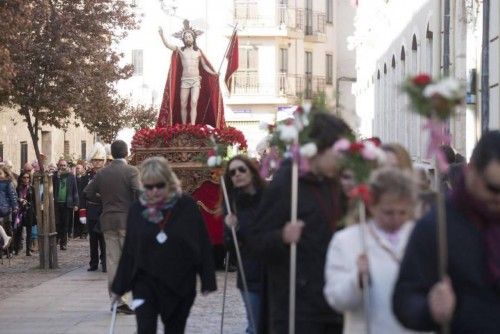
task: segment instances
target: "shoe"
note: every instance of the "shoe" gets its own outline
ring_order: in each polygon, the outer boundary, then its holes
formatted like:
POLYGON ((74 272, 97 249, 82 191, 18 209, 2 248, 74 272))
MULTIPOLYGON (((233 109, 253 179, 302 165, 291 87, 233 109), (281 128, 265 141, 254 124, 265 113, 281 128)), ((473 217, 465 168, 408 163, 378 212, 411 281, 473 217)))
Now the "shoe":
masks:
POLYGON ((136 313, 127 305, 127 304, 123 304, 117 307, 117 313, 123 313, 121 314, 131 315, 136 313))
POLYGON ((9 249, 10 244, 11 244, 13 239, 11 238, 13 237, 7 236, 6 240, 4 240, 3 250, 4 249, 5 251, 8 247, 9 249))
POLYGON ((107 271, 106 267, 102 267, 102 271, 103 273, 107 273, 107 271))
POLYGON ((236 272, 238 270, 236 266, 235 265, 231 265, 231 263, 228 267, 228 272, 236 272))
POLYGON ((32 253, 28 252, 27 251, 26 256, 31 256, 31 254, 32 253))
POLYGON ((91 267, 86 270, 89 272, 96 271, 98 268, 99 267, 91 267))
POLYGON ((64 251, 67 250, 67 247, 62 245, 60 246, 60 250, 64 251))

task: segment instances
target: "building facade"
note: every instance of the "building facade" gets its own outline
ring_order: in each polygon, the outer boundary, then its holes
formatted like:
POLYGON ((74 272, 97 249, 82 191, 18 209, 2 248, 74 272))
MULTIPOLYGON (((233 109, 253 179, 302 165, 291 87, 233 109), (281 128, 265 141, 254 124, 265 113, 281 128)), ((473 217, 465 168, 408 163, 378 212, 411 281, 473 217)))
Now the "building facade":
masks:
POLYGON ((158 35, 158 25, 162 26, 166 38, 173 44, 181 45, 181 41, 176 40, 171 35, 182 28, 182 19, 188 18, 193 26, 205 32, 196 41, 216 70, 221 69, 221 79, 224 75, 226 65, 224 57, 235 24, 238 28, 239 44, 239 68, 233 77, 230 92, 221 80, 224 102, 226 123, 243 131, 249 143, 250 152, 254 151, 257 144, 265 134, 258 128, 261 121, 273 122, 280 112, 301 100, 312 98, 315 94, 324 93, 330 105, 356 129, 358 122, 355 110, 355 100, 351 90, 355 77, 355 51, 347 49, 347 37, 353 34, 355 9, 348 0, 213 0, 182 2, 173 0, 155 1, 139 1, 135 2, 137 12, 142 19, 141 28, 131 34, 119 47, 126 56, 125 61, 134 64, 136 69, 134 76, 120 84, 121 93, 138 103, 160 105, 169 64, 171 52, 164 47, 158 35))
MULTIPOLYGON (((443 74, 443 60, 446 55, 450 60, 449 73, 458 79, 467 90, 467 101, 458 109, 456 116, 450 120, 449 126, 452 137, 452 145, 459 153, 469 156, 472 149, 480 134, 480 106, 481 92, 480 81, 481 59, 482 12, 481 3, 467 0, 450 0, 450 9, 449 52, 444 49, 443 18, 445 14, 444 0, 417 0, 413 1, 395 0, 359 1, 355 24, 356 30, 351 42, 356 51, 356 65, 358 81, 355 86, 356 107, 362 114, 361 131, 365 136, 377 135, 385 142, 398 142, 407 147, 414 161, 424 163, 430 163, 427 157, 427 134, 424 129, 426 120, 410 111, 408 100, 401 92, 401 85, 408 76, 420 73, 428 73, 437 78, 443 74)), ((498 1, 492 1, 490 39, 490 128, 498 128, 498 9, 498 1)))
MULTIPOLYGON (((26 162, 32 162, 36 160, 36 157, 31 138, 26 124, 21 116, 16 110, 0 109, 0 160, 5 161, 11 161, 13 165, 13 171, 17 173, 26 162)), ((77 127, 71 125, 65 130, 55 128, 51 126, 42 126, 39 144, 40 151, 47 156, 48 163, 57 163, 58 159, 63 156, 70 157, 77 159, 86 159, 87 152, 91 150, 95 140, 94 135, 81 125, 77 127)))

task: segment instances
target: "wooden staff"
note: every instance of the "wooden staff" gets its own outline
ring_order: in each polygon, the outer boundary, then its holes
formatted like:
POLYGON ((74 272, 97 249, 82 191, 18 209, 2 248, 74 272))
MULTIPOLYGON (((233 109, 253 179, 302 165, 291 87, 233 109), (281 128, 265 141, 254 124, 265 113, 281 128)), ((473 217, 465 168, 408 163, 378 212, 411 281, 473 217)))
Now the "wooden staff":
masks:
MULTIPOLYGON (((295 317, 296 295, 296 276, 297 254, 297 245, 295 242, 290 245, 290 276, 289 299, 289 334, 295 334, 295 317)), ((292 171, 292 177, 291 200, 291 224, 297 224, 298 195, 298 162, 295 156, 293 160, 292 171)), ((294 144, 294 145, 298 145, 298 138, 294 144)))
POLYGON ((224 284, 223 293, 222 310, 221 319, 220 334, 223 334, 224 319, 225 311, 225 304, 227 288, 227 284, 228 272, 230 255, 229 252, 226 252, 225 261, 225 267, 224 284))
MULTIPOLYGON (((246 279, 245 271, 244 270, 241 256, 236 234, 235 226, 231 226, 231 231, 234 245, 236 252, 237 260, 242 280, 244 290, 244 294, 247 301, 248 301, 248 287, 246 279)), ((221 184, 228 214, 232 213, 229 203, 229 200, 225 183, 223 175, 221 178, 221 184)), ((255 326, 255 322, 251 306, 247 308, 250 318, 254 330, 257 330, 255 326)))
MULTIPOLYGON (((365 324, 366 334, 370 334, 370 285, 369 274, 363 273, 362 277, 362 282, 363 306, 364 310, 365 324)), ((366 214, 364 202, 361 198, 358 202, 358 208, 360 228, 360 238, 361 238, 363 254, 367 257, 368 255, 366 237, 366 214)))

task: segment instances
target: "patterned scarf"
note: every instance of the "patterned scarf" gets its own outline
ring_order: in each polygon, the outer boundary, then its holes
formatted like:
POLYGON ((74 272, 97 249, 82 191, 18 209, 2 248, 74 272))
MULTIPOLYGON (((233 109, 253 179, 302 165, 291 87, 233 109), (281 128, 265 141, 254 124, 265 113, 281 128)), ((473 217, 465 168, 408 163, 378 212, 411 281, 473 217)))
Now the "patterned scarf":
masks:
POLYGON ((168 210, 174 207, 177 201, 181 194, 178 192, 173 192, 168 198, 168 200, 153 204, 149 203, 145 193, 142 193, 139 199, 140 202, 145 208, 142 213, 142 216, 147 220, 153 223, 157 224, 161 222, 164 218, 163 212, 168 210))

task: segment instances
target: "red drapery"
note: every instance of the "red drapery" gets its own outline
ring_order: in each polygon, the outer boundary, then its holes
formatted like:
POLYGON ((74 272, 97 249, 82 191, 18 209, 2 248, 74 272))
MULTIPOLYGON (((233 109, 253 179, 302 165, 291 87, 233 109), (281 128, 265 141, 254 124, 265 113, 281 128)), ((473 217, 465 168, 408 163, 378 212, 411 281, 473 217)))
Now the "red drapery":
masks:
POLYGON ((223 233, 224 231, 223 218, 220 211, 220 198, 221 196, 220 185, 211 181, 206 181, 191 194, 197 202, 205 222, 211 241, 213 245, 223 244, 223 233))
MULTIPOLYGON (((199 69, 201 78, 201 87, 197 107, 197 115, 196 124, 207 124, 217 128, 225 126, 223 101, 220 90, 218 77, 214 76, 203 69, 200 61, 199 69)), ((182 123, 180 109, 180 88, 182 72, 182 63, 180 57, 179 51, 174 51, 172 55, 171 62, 164 91, 164 93, 156 128, 164 127, 182 123)), ((207 65, 213 72, 213 68, 202 52, 201 56, 207 65)), ((190 104, 188 102, 188 121, 189 123, 190 104)))

